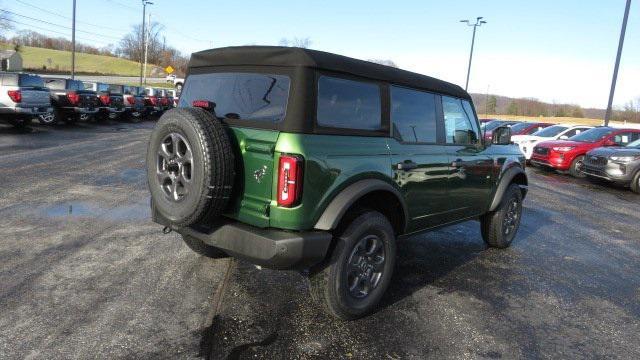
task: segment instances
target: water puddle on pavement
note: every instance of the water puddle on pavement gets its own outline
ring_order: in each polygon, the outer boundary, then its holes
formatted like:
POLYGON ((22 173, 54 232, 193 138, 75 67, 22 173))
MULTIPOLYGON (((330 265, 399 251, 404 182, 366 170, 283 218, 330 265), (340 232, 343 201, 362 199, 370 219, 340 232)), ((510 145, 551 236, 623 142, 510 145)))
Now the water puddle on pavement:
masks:
POLYGON ((87 202, 70 202, 68 203, 56 204, 42 209, 40 213, 46 217, 55 218, 83 218, 98 217, 105 220, 113 220, 117 221, 126 220, 137 220, 150 218, 150 211, 148 203, 137 203, 109 208, 101 206, 95 203, 87 202))

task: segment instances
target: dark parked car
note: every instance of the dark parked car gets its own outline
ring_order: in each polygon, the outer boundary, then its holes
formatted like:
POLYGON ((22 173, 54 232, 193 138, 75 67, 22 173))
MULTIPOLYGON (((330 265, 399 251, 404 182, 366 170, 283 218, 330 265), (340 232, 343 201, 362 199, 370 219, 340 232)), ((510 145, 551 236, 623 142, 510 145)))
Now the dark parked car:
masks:
POLYGON ((163 111, 163 107, 161 106, 159 96, 158 98, 159 93, 156 88, 148 87, 144 89, 144 97, 146 112, 146 114, 151 115, 158 115, 163 111))
POLYGON ((517 121, 503 120, 495 120, 485 124, 483 128, 484 138, 485 140, 490 142, 492 138, 493 134, 493 130, 500 127, 504 127, 505 126, 510 127, 521 122, 517 121))
POLYGON ((597 148, 587 153, 584 161, 583 172, 589 177, 597 178, 630 186, 631 190, 640 194, 640 134, 635 134, 636 140, 623 147, 605 147, 597 148))
POLYGON ((85 89, 85 85, 81 81, 62 78, 44 78, 45 85, 49 90, 53 111, 46 114, 39 115, 38 119, 42 124, 51 125, 61 121, 68 123, 74 123, 80 119, 86 120, 98 112, 101 104, 95 91, 85 89))
POLYGON ((29 74, 0 72, 0 120, 5 120, 17 127, 23 127, 29 125, 32 119, 36 116, 53 111, 50 100, 49 92, 40 76, 29 74))
POLYGON ((532 122, 524 122, 511 125, 511 132, 512 136, 519 135, 530 135, 547 127, 554 125, 550 123, 532 122))
POLYGON ((98 82, 85 82, 85 88, 96 92, 101 103, 101 107, 96 117, 101 120, 110 119, 116 119, 125 111, 124 100, 122 92, 123 91, 122 86, 114 85, 98 82), (115 91, 110 91, 112 86, 115 91))
POLYGON ((137 122, 142 120, 145 114, 145 103, 144 88, 136 86, 123 86, 123 93, 125 108, 125 112, 124 117, 128 120, 133 122, 137 122))
POLYGON ((178 107, 164 113, 150 136, 146 162, 153 220, 181 234, 187 245, 202 255, 213 257, 234 256, 268 268, 300 270, 310 278, 311 297, 332 315, 346 320, 361 317, 374 309, 391 282, 396 259, 396 246, 403 236, 463 221, 479 219, 483 239, 492 247, 507 248, 517 234, 527 187, 524 159, 517 146, 511 144, 509 127, 495 128, 492 144, 483 141, 470 95, 459 86, 408 71, 319 51, 298 48, 257 46, 215 49, 192 54, 188 73, 178 107))

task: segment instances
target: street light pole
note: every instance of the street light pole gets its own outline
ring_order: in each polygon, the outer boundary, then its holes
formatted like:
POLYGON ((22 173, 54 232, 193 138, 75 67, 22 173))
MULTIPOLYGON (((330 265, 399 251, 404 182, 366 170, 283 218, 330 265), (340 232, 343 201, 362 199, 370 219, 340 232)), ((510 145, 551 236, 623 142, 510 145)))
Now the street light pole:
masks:
POLYGON ((73 0, 72 24, 72 47, 71 68, 71 79, 73 80, 75 77, 75 58, 76 44, 75 40, 76 12, 76 0, 73 0))
POLYGON ((612 105, 616 84, 619 67, 620 60, 623 46, 627 22, 630 8, 631 0, 627 0, 623 19, 616 59, 614 69, 610 91, 606 113, 605 114, 604 125, 608 126, 612 111, 612 105))
POLYGON ((470 72, 474 47, 476 31, 476 28, 482 25, 482 24, 486 24, 488 22, 481 20, 484 18, 482 17, 477 17, 475 23, 472 23, 468 20, 460 20, 460 22, 468 23, 467 24, 468 26, 472 26, 473 28, 473 33, 472 37, 471 48, 469 58, 467 74, 465 88, 465 92, 468 88, 469 79, 470 75, 470 72))
POLYGON ((144 73, 143 64, 143 56, 144 58, 143 52, 145 52, 146 33, 145 29, 146 11, 146 6, 151 4, 152 6, 153 2, 145 0, 142 0, 143 9, 142 20, 142 30, 141 28, 142 36, 142 42, 140 50, 141 50, 140 57, 140 77, 139 81, 141 87, 143 83, 143 71, 144 73))

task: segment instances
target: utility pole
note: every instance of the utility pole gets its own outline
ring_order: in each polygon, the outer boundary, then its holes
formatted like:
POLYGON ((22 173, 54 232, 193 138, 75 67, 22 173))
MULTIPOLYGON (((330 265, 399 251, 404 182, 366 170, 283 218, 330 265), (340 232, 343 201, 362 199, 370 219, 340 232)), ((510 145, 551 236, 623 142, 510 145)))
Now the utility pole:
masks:
POLYGON ((471 66, 475 40, 476 28, 482 25, 487 23, 486 21, 482 21, 483 17, 477 17, 475 23, 472 23, 468 20, 460 20, 460 22, 468 23, 467 24, 468 26, 472 26, 473 28, 473 33, 472 37, 471 48, 469 57, 468 68, 465 87, 465 92, 468 88, 468 84, 469 82, 470 72, 471 66))
MULTIPOLYGON (((145 43, 144 52, 144 65, 143 69, 144 77, 144 83, 146 86, 147 68, 148 47, 150 41, 146 41, 145 43)), ((148 33, 146 35, 147 39, 150 39, 151 31, 151 13, 149 13, 149 17, 148 21, 149 25, 148 33)))
POLYGON ((612 105, 616 84, 619 67, 620 60, 623 46, 627 23, 630 8, 631 0, 627 0, 621 30, 616 58, 612 80, 608 102, 606 113, 605 112, 604 126, 608 126, 612 111, 612 105))
POLYGON ((72 24, 72 47, 71 68, 71 79, 73 80, 75 77, 75 57, 76 43, 75 39, 76 13, 76 0, 73 0, 72 24))
POLYGON ((142 44, 140 51, 141 51, 140 58, 140 86, 142 86, 143 82, 143 74, 145 70, 143 64, 143 56, 142 52, 144 52, 146 48, 145 47, 145 43, 146 43, 145 39, 146 35, 145 23, 146 17, 146 6, 151 4, 152 6, 153 2, 145 0, 142 0, 143 9, 142 20, 142 30, 141 28, 142 36, 142 44))

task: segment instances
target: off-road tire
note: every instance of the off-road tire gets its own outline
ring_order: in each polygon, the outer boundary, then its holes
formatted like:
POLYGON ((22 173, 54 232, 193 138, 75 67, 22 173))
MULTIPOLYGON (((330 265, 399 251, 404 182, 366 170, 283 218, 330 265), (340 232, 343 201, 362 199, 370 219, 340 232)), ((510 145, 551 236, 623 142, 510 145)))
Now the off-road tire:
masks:
POLYGON ((178 108, 165 112, 157 123, 151 135, 147 155, 147 173, 149 188, 157 211, 170 222, 171 227, 178 228, 193 225, 206 225, 221 215, 227 204, 232 192, 235 174, 234 154, 229 137, 223 124, 210 113, 200 108, 178 108), (171 200, 165 193, 157 177, 158 161, 158 151, 162 141, 173 132, 186 139, 191 149, 193 159, 191 165, 191 192, 177 202, 171 200))
POLYGON ((569 173, 574 177, 578 178, 582 178, 586 177, 586 174, 582 172, 579 168, 580 164, 584 164, 584 160, 585 156, 581 155, 582 156, 578 156, 573 160, 569 169, 569 173))
POLYGON ((639 169, 633 177, 630 185, 630 189, 634 192, 640 194, 640 171, 639 169))
POLYGON ((483 239, 490 247, 501 248, 505 248, 509 247, 516 235, 519 228, 520 222, 522 215, 522 192, 517 184, 511 183, 507 189, 497 209, 480 217, 481 232, 483 239), (508 234, 505 234, 505 218, 508 214, 510 202, 515 200, 517 203, 517 217, 514 228, 510 230, 508 234))
POLYGON ((387 218, 379 212, 369 210, 363 212, 347 225, 343 232, 334 239, 335 245, 327 265, 320 271, 311 274, 309 278, 309 285, 312 298, 330 315, 343 320, 349 320, 359 318, 373 311, 389 286, 395 264, 396 250, 396 241, 393 229, 387 218), (350 294, 347 283, 348 279, 347 270, 349 260, 353 250, 362 239, 370 235, 375 235, 382 241, 384 252, 384 261, 382 274, 377 285, 366 297, 359 299, 350 294))
POLYGON ((222 251, 214 247, 209 245, 198 239, 187 235, 181 235, 183 240, 188 247, 195 252, 200 255, 211 258, 225 258, 230 256, 222 251))

